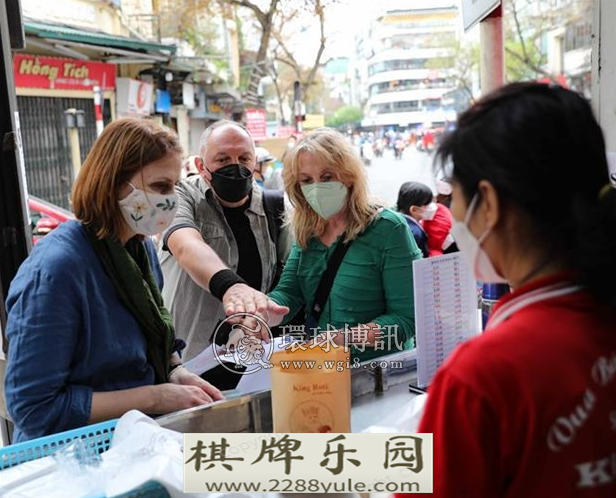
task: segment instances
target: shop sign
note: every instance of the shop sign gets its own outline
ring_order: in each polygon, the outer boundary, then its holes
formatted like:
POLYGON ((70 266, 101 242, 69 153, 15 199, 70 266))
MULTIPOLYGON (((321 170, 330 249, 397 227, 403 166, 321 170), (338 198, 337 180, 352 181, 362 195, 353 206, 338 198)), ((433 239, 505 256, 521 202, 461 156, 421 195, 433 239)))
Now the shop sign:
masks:
POLYGON ((254 140, 263 140, 267 138, 267 129, 266 112, 264 109, 250 108, 245 109, 246 115, 246 126, 254 140))
POLYGON ((157 89, 156 92, 156 102, 155 111, 158 113, 170 113, 171 109, 171 95, 169 91, 157 89))
POLYGON ((277 135, 277 137, 283 137, 285 138, 298 134, 297 129, 293 126, 278 126, 277 135))
POLYGON ((302 125, 304 129, 313 129, 323 127, 325 126, 325 119, 324 115, 320 114, 306 114, 305 117, 306 118, 303 122, 302 125))
POLYGON ((152 109, 154 88, 152 84, 143 81, 135 80, 128 78, 117 78, 117 88, 116 92, 117 98, 117 109, 119 114, 123 116, 146 116, 151 114, 152 109))
POLYGON ((13 60, 13 69, 16 88, 66 89, 71 90, 91 90, 95 85, 106 91, 115 89, 116 73, 115 65, 105 63, 80 60, 17 54, 13 60))

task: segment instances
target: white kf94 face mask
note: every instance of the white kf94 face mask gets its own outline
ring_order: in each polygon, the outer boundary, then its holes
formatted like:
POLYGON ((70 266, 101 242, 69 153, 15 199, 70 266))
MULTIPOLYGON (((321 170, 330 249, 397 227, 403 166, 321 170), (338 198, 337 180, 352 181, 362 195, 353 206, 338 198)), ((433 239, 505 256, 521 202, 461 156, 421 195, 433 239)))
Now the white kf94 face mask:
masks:
POLYGON ((475 278, 482 283, 505 283, 506 281, 495 269, 489 257, 481 245, 491 232, 491 229, 486 230, 478 239, 475 238, 468 226, 478 200, 478 194, 475 194, 466 212, 463 223, 454 219, 452 224, 451 233, 459 249, 473 272, 475 278))

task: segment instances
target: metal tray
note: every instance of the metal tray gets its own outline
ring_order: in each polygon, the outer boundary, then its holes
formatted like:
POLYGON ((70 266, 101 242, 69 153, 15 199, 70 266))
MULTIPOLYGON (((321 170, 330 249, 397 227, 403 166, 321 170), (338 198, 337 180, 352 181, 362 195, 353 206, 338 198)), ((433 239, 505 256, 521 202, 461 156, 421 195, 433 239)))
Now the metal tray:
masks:
MULTIPOLYGON (((229 393, 229 399, 159 417, 157 421, 161 426, 184 433, 271 433, 273 429, 271 395, 270 390, 266 390, 246 395, 239 395, 233 392, 229 393)), ((406 385, 416 379, 416 349, 384 356, 361 365, 352 371, 353 426, 361 428, 371 424, 374 412, 385 412, 371 405, 378 404, 378 408, 385 407, 386 403, 393 406, 406 398, 408 391, 406 385)))

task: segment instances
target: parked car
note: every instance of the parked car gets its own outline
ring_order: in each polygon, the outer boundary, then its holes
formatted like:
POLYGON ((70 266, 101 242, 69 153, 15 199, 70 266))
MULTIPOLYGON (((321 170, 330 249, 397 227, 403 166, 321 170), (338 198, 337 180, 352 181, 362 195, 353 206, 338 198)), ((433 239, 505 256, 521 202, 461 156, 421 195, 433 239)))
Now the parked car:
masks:
POLYGON ((28 205, 30 213, 30 219, 33 237, 33 243, 36 243, 42 237, 64 222, 75 218, 73 213, 63 208, 43 200, 35 196, 29 195, 28 200, 28 205))

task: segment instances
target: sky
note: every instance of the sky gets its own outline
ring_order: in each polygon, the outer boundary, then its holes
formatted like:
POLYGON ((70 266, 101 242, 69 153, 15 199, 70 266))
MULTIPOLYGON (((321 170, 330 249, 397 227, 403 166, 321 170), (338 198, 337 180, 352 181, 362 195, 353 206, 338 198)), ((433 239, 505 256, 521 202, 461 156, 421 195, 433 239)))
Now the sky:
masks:
MULTIPOLYGON (((325 61, 333 57, 350 57, 354 47, 354 35, 367 25, 370 20, 383 11, 385 6, 388 10, 397 9, 418 8, 448 6, 456 2, 459 6, 460 0, 386 0, 382 2, 378 0, 339 0, 327 9, 326 28, 329 41, 327 50, 321 61, 325 61)), ((312 65, 319 46, 319 24, 317 18, 315 20, 307 23, 306 28, 300 35, 294 38, 293 52, 299 62, 308 65, 312 65)))
MULTIPOLYGON (((328 44, 326 52, 322 58, 322 62, 333 57, 351 56, 355 31, 361 26, 365 26, 376 11, 374 0, 340 0, 335 4, 329 7, 326 14, 326 33, 328 37, 328 44)), ((298 36, 294 37, 292 48, 295 57, 300 63, 308 66, 312 65, 319 46, 320 30, 318 19, 310 20, 304 24, 304 29, 298 36)))

